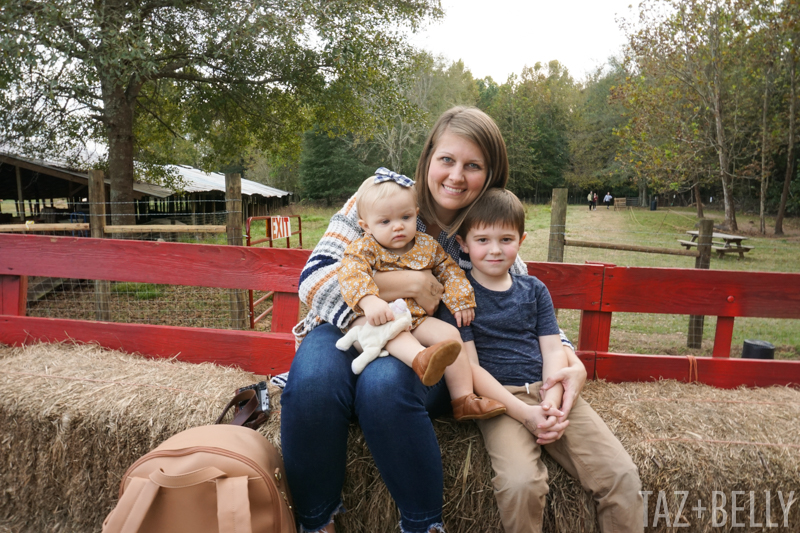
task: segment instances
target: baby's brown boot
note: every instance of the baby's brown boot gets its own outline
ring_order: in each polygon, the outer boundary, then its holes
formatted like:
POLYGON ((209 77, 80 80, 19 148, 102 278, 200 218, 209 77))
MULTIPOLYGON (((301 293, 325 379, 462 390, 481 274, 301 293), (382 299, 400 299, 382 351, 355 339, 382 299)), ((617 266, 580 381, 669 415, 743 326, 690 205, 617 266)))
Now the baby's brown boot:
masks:
POLYGON ((457 421, 476 419, 488 419, 497 416, 506 412, 506 407, 500 402, 492 399, 479 396, 472 393, 451 401, 454 417, 457 421))
POLYGON ((437 383, 442 377, 447 366, 451 365, 457 358, 461 350, 461 344, 456 341, 451 340, 438 343, 431 346, 418 353, 412 363, 412 368, 419 377, 424 385, 431 386, 437 383))

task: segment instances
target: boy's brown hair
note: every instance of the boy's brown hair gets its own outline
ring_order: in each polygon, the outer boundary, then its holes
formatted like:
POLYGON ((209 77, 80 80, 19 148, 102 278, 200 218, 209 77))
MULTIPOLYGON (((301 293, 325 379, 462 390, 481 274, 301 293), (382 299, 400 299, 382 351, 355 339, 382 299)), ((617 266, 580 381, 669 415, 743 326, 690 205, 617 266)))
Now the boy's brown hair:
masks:
POLYGON ((464 240, 471 228, 487 226, 502 226, 514 228, 520 237, 525 233, 524 227, 526 214, 524 206, 514 193, 505 189, 493 188, 486 191, 483 196, 475 202, 459 227, 458 234, 464 240))

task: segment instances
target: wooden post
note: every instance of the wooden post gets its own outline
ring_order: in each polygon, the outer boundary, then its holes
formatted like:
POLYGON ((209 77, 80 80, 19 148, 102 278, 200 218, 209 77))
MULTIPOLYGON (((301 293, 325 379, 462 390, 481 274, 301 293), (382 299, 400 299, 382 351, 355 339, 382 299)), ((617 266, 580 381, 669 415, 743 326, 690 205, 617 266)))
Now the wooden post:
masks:
POLYGON ((567 208, 568 190, 565 188, 554 188, 552 198, 550 232, 547 262, 563 262, 565 241, 566 214, 567 208))
MULTIPOLYGON (((104 178, 104 173, 100 170, 90 170, 88 188, 90 236, 94 238, 104 238, 104 231, 106 219, 106 212, 104 178)), ((96 320, 101 321, 110 321, 110 280, 94 280, 96 320)))
POLYGON ((19 166, 15 167, 16 174, 17 196, 18 196, 17 205, 17 213, 21 223, 25 224, 25 209, 21 177, 21 171, 19 166))
MULTIPOLYGON (((698 249, 699 255, 696 259, 695 268, 704 269, 710 269, 711 250, 713 231, 713 221, 709 219, 704 219, 699 222, 698 249)), ((687 347, 692 348, 701 348, 703 335, 704 323, 704 316, 700 316, 690 315, 689 328, 687 339, 687 347)))
MULTIPOLYGON (((237 173, 225 174, 226 190, 227 234, 227 245, 243 246, 242 219, 241 175, 237 173)), ((247 290, 229 289, 229 296, 231 323, 232 329, 248 329, 249 325, 247 298, 247 290)))

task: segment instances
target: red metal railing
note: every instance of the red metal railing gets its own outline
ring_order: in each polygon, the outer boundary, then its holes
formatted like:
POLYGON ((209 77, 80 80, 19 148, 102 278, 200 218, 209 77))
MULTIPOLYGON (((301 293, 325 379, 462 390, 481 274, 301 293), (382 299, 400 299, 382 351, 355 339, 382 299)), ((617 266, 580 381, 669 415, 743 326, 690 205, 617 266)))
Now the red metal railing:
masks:
MULTIPOLYGON (((274 219, 290 220, 292 218, 297 218, 297 231, 294 232, 288 231, 286 237, 286 248, 291 248, 291 244, 290 239, 292 235, 298 235, 299 244, 299 248, 302 249, 302 221, 299 215, 284 217, 263 216, 249 217, 246 222, 246 246, 253 246, 267 241, 272 249, 274 240, 284 238, 279 231, 275 231, 274 219), (251 222, 258 220, 265 220, 266 238, 253 240, 251 233, 251 222), (280 235, 273 238, 273 234, 280 235)), ((255 308, 265 301, 273 296, 273 292, 268 292, 254 301, 254 291, 249 290, 248 293, 250 328, 254 329, 256 324, 272 311, 273 306, 269 307, 256 317, 255 314, 255 308)), ((290 226, 281 224, 277 228, 285 228, 290 226)))

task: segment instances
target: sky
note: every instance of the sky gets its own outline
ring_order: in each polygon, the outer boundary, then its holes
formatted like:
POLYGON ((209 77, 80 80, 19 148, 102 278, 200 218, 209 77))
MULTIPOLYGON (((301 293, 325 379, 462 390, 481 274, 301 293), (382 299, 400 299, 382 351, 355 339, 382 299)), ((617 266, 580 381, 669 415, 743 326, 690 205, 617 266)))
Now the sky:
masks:
POLYGON ((606 63, 609 56, 619 54, 626 39, 616 20, 621 15, 631 18, 629 5, 638 6, 638 0, 442 0, 445 15, 443 21, 431 23, 411 40, 414 45, 453 61, 461 59, 476 79, 490 76, 498 83, 504 83, 511 73, 519 74, 524 66, 533 66, 537 61, 546 64, 554 58, 566 66, 574 79, 581 80, 598 66, 606 63))

